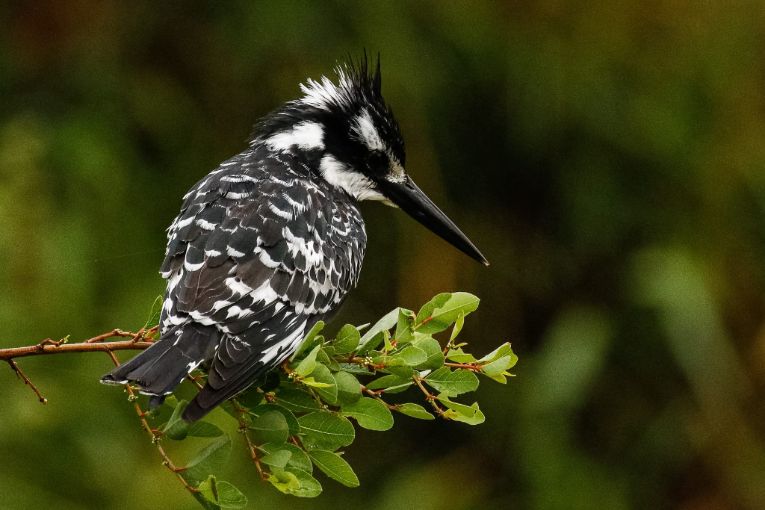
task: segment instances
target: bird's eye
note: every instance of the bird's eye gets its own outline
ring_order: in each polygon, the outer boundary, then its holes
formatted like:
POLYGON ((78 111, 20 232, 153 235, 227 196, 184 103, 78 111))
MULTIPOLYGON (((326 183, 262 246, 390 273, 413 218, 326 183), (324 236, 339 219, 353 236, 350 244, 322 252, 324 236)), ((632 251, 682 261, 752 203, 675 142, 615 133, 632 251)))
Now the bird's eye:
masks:
POLYGON ((386 173, 388 168, 389 162, 387 156, 384 152, 380 151, 373 151, 369 154, 368 161, 369 167, 372 172, 377 173, 386 173))

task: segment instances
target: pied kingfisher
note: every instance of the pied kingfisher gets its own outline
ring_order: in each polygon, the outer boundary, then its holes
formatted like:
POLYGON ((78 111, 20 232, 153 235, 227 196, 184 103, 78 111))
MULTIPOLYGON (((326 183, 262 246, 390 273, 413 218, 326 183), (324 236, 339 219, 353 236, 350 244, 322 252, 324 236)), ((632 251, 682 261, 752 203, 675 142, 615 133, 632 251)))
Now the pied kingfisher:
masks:
POLYGON ((180 213, 168 228, 168 243, 160 274, 168 281, 160 321, 160 337, 151 347, 103 377, 101 382, 116 384, 134 383, 157 404, 201 363, 209 371, 206 384, 187 407, 182 417, 193 422, 227 399, 237 395, 293 354, 305 333, 319 320, 327 320, 357 283, 365 251, 366 234, 358 203, 363 200, 378 200, 401 209, 472 258, 487 264, 482 254, 446 215, 418 188, 405 172, 405 149, 398 125, 382 96, 379 60, 371 73, 365 56, 359 63, 347 62, 336 67, 337 83, 325 77, 301 85, 302 97, 286 104, 257 123, 247 149, 219 165, 186 193, 180 213))

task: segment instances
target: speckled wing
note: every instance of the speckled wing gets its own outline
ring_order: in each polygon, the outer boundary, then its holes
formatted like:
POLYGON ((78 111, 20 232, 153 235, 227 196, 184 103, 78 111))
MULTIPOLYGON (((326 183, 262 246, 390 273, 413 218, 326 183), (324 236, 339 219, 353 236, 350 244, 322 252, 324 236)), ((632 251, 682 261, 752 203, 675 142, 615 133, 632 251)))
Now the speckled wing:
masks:
POLYGON ((361 217, 353 202, 333 196, 334 190, 321 187, 302 176, 285 168, 282 161, 273 160, 250 166, 233 158, 200 182, 187 194, 181 213, 170 227, 166 258, 161 270, 169 282, 161 319, 162 331, 190 322, 217 328, 223 335, 211 364, 207 386, 195 400, 206 411, 247 387, 256 376, 278 364, 293 352, 305 332, 312 324, 336 309, 357 280, 366 241, 361 217))

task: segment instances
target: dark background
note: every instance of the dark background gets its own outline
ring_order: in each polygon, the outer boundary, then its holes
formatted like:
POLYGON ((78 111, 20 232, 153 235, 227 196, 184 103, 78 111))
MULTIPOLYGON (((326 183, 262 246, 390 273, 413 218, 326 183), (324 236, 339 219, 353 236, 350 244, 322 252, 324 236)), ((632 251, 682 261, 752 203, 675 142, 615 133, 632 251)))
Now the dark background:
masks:
MULTIPOLYGON (((415 308, 437 292, 465 289, 482 297, 481 309, 468 319, 463 335, 476 351, 487 351, 508 339, 521 358, 507 387, 486 381, 477 394, 488 421, 480 427, 397 418, 396 429, 383 433, 362 431, 347 455, 363 484, 352 491, 327 480, 323 496, 310 502, 286 497, 259 481, 239 442, 223 477, 245 489, 253 508, 380 509, 607 508, 756 509, 765 506, 765 113, 765 18, 760 2, 480 2, 432 1, 410 2, 3 2, 0 12, 0 347, 26 345, 47 337, 81 339, 116 327, 138 329, 164 285, 158 274, 166 232, 187 189, 222 160, 241 150, 254 120, 298 94, 298 82, 328 74, 337 60, 365 49, 382 55, 383 89, 407 140, 408 171, 480 247, 493 264, 485 269, 454 250, 401 213, 372 203, 363 205, 370 245, 361 281, 334 325, 370 322, 397 305, 415 308)), ((83 354, 20 360, 20 364, 51 401, 42 407, 10 370, 0 370, 0 508, 195 508, 194 502, 162 466, 120 391, 96 383, 111 364, 105 355, 83 354)))

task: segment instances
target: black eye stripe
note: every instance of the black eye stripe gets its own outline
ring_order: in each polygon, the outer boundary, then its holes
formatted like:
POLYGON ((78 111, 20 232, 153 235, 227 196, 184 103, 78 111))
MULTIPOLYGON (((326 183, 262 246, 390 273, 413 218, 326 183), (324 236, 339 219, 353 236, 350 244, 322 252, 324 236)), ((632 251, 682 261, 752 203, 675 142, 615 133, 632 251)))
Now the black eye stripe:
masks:
POLYGON ((380 151, 373 151, 369 153, 368 159, 369 169, 375 173, 387 173, 389 165, 389 161, 387 156, 384 152, 380 151))

